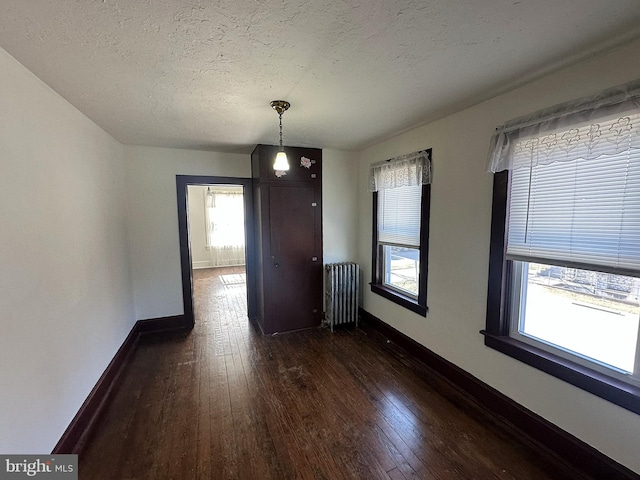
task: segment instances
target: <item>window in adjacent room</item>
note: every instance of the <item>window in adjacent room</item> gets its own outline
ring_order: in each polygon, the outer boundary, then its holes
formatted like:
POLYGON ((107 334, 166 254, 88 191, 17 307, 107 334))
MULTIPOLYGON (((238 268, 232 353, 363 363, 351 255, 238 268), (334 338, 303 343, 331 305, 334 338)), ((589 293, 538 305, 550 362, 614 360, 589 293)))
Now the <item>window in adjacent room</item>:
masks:
POLYGON ((373 213, 372 280, 371 287, 372 291, 425 317, 427 309, 426 296, 431 165, 431 148, 371 165, 370 184, 373 195, 373 213))
POLYGON ((205 222, 206 248, 209 253, 212 267, 245 265, 245 228, 243 187, 230 185, 212 185, 207 188, 204 198, 205 206, 205 222))
POLYGON ((640 82, 605 92, 599 96, 570 103, 500 127, 494 138, 490 170, 495 172, 491 254, 485 344, 632 410, 640 413, 640 192, 640 82))

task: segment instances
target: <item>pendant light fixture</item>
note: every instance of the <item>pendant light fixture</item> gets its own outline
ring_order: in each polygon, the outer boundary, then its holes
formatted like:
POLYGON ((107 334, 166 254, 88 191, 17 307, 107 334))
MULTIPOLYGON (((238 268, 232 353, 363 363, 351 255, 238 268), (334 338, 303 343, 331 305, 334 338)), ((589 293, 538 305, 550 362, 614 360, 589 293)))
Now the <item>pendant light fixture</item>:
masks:
POLYGON ((287 156, 284 149, 282 138, 282 116, 285 111, 290 107, 290 103, 286 101, 282 100, 273 100, 270 104, 273 109, 278 113, 279 117, 279 131, 280 135, 279 144, 279 150, 275 158, 273 166, 274 170, 281 171, 285 171, 289 170, 289 164, 287 156))

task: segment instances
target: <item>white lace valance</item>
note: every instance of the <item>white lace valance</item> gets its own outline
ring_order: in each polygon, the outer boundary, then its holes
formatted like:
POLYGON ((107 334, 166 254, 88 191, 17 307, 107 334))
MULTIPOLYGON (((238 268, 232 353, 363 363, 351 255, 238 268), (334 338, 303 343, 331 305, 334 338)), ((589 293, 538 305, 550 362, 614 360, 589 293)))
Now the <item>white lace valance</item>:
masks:
POLYGON ((431 183, 430 150, 423 150, 417 152, 397 157, 384 161, 372 164, 370 168, 370 191, 374 192, 379 190, 395 188, 405 186, 425 185, 431 183))
POLYGON ((632 149, 640 149, 640 80, 626 85, 610 89, 598 95, 562 104, 534 114, 511 121, 497 129, 496 133, 492 139, 487 168, 491 172, 515 169, 560 161, 597 158, 602 156, 619 154, 632 149))

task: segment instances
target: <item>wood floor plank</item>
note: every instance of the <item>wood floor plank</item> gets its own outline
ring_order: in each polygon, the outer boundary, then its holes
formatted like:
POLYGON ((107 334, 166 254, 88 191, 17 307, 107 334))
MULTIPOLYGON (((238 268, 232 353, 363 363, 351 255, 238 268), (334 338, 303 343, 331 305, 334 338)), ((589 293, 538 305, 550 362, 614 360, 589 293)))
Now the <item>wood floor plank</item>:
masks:
POLYGON ((417 422, 411 415, 407 416, 400 403, 396 401, 389 391, 390 385, 386 378, 383 370, 379 370, 377 365, 361 365, 356 358, 350 356, 350 363, 344 365, 348 370, 352 381, 360 390, 363 397, 379 412, 378 419, 378 425, 384 429, 388 425, 393 425, 393 429, 404 440, 396 446, 404 447, 408 444, 412 448, 410 458, 428 458, 428 462, 417 461, 413 463, 422 474, 423 478, 441 478, 440 474, 455 465, 454 459, 450 458, 441 464, 439 456, 429 453, 428 449, 431 443, 440 441, 426 434, 425 425, 417 422), (370 381, 365 371, 370 375, 381 375, 376 381, 370 381), (425 472, 424 465, 429 465, 425 472))
MULTIPOLYGON (((198 472, 201 478, 207 478, 207 472, 213 478, 238 479, 240 459, 234 437, 234 432, 231 409, 231 397, 225 357, 230 351, 229 337, 221 322, 213 321, 221 315, 207 312, 212 312, 211 297, 200 291, 196 293, 196 298, 202 301, 209 301, 203 308, 203 312, 199 314, 198 318, 204 318, 201 341, 205 346, 202 353, 202 361, 207 361, 208 367, 205 371, 210 375, 208 392, 202 392, 209 396, 209 426, 210 450, 198 450, 199 456, 207 456, 211 465, 211 470, 198 472)), ((216 292, 217 288, 211 288, 211 292, 216 292)), ((203 285, 195 285, 202 289, 203 285)))
POLYGON ((246 287, 241 266, 193 271, 196 326, 189 334, 167 334, 143 337, 94 436, 80 459, 80 479, 273 479, 332 480, 349 479, 436 480, 463 479, 573 480, 579 478, 548 456, 525 445, 515 435, 499 427, 463 395, 411 357, 366 329, 337 329, 335 333, 320 329, 266 337, 246 320, 246 287))
POLYGON ((386 472, 402 464, 406 463, 403 458, 399 463, 397 451, 389 451, 388 439, 381 437, 381 433, 376 425, 377 415, 372 416, 368 410, 362 409, 362 405, 366 404, 367 400, 357 389, 348 388, 351 384, 348 377, 348 373, 336 359, 330 351, 324 348, 328 342, 318 342, 316 338, 310 338, 311 343, 308 348, 312 355, 308 356, 316 368, 311 377, 324 379, 332 382, 322 388, 318 394, 323 406, 322 409, 341 413, 341 422, 350 424, 359 434, 358 442, 351 447, 357 451, 361 450, 386 472))
POLYGON ((394 480, 406 480, 406 478, 402 472, 397 468, 394 469, 387 472, 389 479, 394 480))
POLYGON ((220 451, 219 446, 216 442, 216 436, 212 434, 211 407, 211 381, 212 377, 211 364, 209 360, 209 352, 212 346, 210 341, 212 337, 208 335, 201 340, 198 345, 198 388, 197 411, 197 441, 196 451, 208 453, 197 455, 196 464, 196 473, 195 478, 199 480, 203 480, 211 478, 211 473, 215 470, 216 458, 211 455, 211 452, 220 451))
POLYGON ((322 372, 322 364, 327 363, 322 351, 313 349, 313 337, 304 338, 304 351, 312 354, 298 355, 296 359, 303 374, 305 393, 311 398, 309 403, 312 407, 309 414, 319 421, 319 433, 327 438, 327 432, 333 433, 333 455, 341 460, 344 466, 358 478, 378 478, 395 466, 392 460, 380 446, 372 423, 363 419, 358 419, 357 410, 351 409, 346 401, 350 395, 349 385, 343 383, 341 388, 335 389, 327 388, 327 384, 318 380, 327 378, 326 372, 322 372))
POLYGON ((289 337, 269 338, 270 356, 272 360, 272 368, 265 372, 269 383, 268 391, 281 400, 283 408, 281 413, 285 420, 282 424, 287 435, 294 439, 293 444, 297 452, 294 465, 297 474, 305 478, 345 478, 344 469, 332 453, 330 444, 320 440, 321 422, 320 415, 314 415, 318 409, 313 398, 310 398, 301 386, 299 375, 301 371, 295 364, 295 359, 283 354, 289 337))
MULTIPOLYGON (((424 464, 407 448, 405 443, 399 438, 392 428, 382 429, 388 426, 388 422, 381 420, 379 415, 367 415, 366 410, 359 407, 367 403, 370 397, 357 388, 345 392, 343 386, 349 383, 349 372, 341 362, 336 362, 336 358, 342 358, 343 353, 335 349, 331 349, 331 356, 327 356, 322 364, 325 373, 319 374, 324 378, 332 379, 335 388, 330 391, 339 392, 337 399, 341 409, 346 409, 361 424, 368 424, 377 436, 377 442, 369 442, 376 456, 386 460, 384 467, 388 467, 390 462, 396 468, 403 472, 407 478, 436 478, 429 476, 424 464), (416 469, 424 474, 417 474, 416 469), (387 434, 391 432, 391 439, 387 434)), ((318 353, 314 352, 313 358, 318 359, 318 353)), ((327 342, 317 344, 326 344, 327 342)))

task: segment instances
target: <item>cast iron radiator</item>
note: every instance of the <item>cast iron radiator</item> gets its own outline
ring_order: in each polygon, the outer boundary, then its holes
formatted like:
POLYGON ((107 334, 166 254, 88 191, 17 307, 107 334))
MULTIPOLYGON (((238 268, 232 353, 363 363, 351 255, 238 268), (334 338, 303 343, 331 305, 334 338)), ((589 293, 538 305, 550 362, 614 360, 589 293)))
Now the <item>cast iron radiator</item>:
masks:
POLYGON ((334 325, 338 325, 355 322, 358 327, 359 285, 359 267, 357 263, 344 262, 344 263, 325 264, 325 301, 326 311, 325 322, 328 323, 333 331, 334 325))

